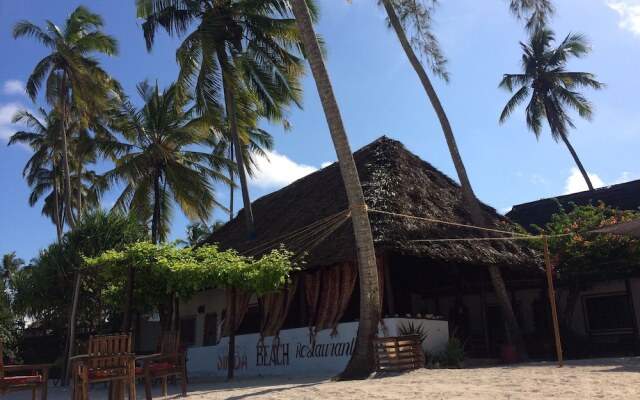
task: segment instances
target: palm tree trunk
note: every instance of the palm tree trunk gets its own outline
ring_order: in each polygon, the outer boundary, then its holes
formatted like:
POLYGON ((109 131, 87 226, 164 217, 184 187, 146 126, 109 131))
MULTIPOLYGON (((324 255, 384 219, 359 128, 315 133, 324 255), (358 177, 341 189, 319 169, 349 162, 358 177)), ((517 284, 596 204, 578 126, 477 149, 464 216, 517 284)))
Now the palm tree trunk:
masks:
MULTIPOLYGON (((229 168, 230 186, 230 191, 229 214, 229 218, 230 222, 233 218, 234 216, 234 185, 235 185, 234 180, 234 173, 232 169, 233 168, 229 168)), ((229 160, 233 160, 234 154, 234 149, 233 144, 231 144, 229 150, 229 160)))
POLYGON ((161 208, 161 199, 160 176, 160 172, 156 170, 154 178, 154 196, 153 213, 151 227, 151 240, 152 244, 158 244, 159 240, 159 228, 161 208))
POLYGON ((79 295, 82 277, 80 270, 76 267, 75 274, 74 285, 72 299, 72 303, 69 320, 67 344, 68 344, 67 349, 64 374, 62 377, 62 382, 61 386, 68 386, 71 372, 71 358, 74 352, 75 342, 76 323, 78 302, 79 302, 79 295))
POLYGON ((175 315, 174 322, 174 330, 179 332, 180 328, 180 304, 179 299, 177 296, 173 296, 174 306, 174 311, 175 315))
MULTIPOLYGON (((62 127, 61 132, 62 156, 62 162, 64 190, 63 189, 65 214, 67 222, 72 229, 76 226, 75 220, 71 208, 71 184, 69 168, 67 135, 67 101, 66 92, 63 91, 61 98, 62 127)), ((66 73, 63 79, 66 82, 66 73)))
POLYGON ((229 308, 227 317, 228 319, 229 334, 228 349, 228 371, 227 378, 232 379, 234 375, 235 363, 235 344, 236 324, 237 312, 236 308, 237 290, 235 287, 230 288, 231 294, 230 296, 231 300, 228 306, 229 308))
POLYGON ((129 262, 127 266, 127 270, 126 293, 124 311, 122 326, 122 332, 124 333, 129 332, 131 328, 132 312, 133 305, 134 287, 134 272, 133 263, 129 262))
POLYGON ((559 134, 565 144, 569 150, 573 158, 583 177, 587 185, 589 190, 593 190, 594 188, 590 179, 578 156, 573 147, 570 143, 567 136, 564 134, 559 134))
MULTIPOLYGON (((236 115, 236 109, 234 96, 225 80, 224 87, 224 92, 227 115, 232 140, 235 151, 235 155, 242 196, 246 224, 248 236, 248 240, 252 240, 255 234, 254 229, 254 223, 246 176, 245 166, 243 152, 243 148, 239 138, 236 115)), ((222 59, 220 65, 224 65, 222 59)))
MULTIPOLYGON (((417 74, 426 92, 439 120, 460 182, 464 200, 470 211, 473 224, 480 227, 487 227, 477 199, 473 191, 457 146, 451 126, 443 107, 433 87, 427 74, 407 38, 390 0, 383 0, 383 4, 388 16, 391 25, 396 33, 401 44, 410 62, 417 74)), ((500 270, 495 266, 489 266, 489 273, 502 314, 507 322, 510 335, 514 340, 521 360, 528 360, 528 356, 520 330, 512 308, 500 270)), ((481 236, 486 237, 485 231, 481 231, 481 236)))
POLYGON ((365 379, 374 369, 373 339, 377 331, 377 323, 381 316, 379 297, 377 269, 372 235, 364 197, 358 174, 338 106, 316 37, 309 12, 304 0, 293 0, 291 3, 297 24, 302 34, 305 50, 321 100, 336 152, 349 203, 358 257, 360 284, 360 316, 354 352, 344 371, 339 375, 339 379, 365 379))
POLYGON ((79 154, 75 156, 79 157, 78 158, 77 163, 78 163, 77 168, 77 186, 78 184, 77 193, 77 221, 81 220, 82 216, 82 175, 81 177, 82 171, 82 160, 79 154))
POLYGON ((62 237, 62 227, 61 218, 59 212, 60 205, 59 202, 59 195, 57 173, 57 169, 55 161, 55 154, 52 161, 53 183, 54 208, 54 221, 56 226, 57 240, 60 244, 62 237))
MULTIPOLYGON (((226 76, 223 79, 223 88, 228 122, 234 148, 238 174, 241 189, 248 240, 253 240, 255 235, 253 215, 248 190, 243 152, 243 148, 240 142, 237 123, 235 101, 233 92, 229 87, 229 82, 226 76)), ((232 379, 234 374, 235 356, 235 348, 236 302, 237 292, 236 288, 231 288, 232 292, 230 310, 230 320, 228 358, 229 362, 228 367, 228 379, 232 379)), ((217 52, 221 70, 228 63, 223 52, 217 52)))

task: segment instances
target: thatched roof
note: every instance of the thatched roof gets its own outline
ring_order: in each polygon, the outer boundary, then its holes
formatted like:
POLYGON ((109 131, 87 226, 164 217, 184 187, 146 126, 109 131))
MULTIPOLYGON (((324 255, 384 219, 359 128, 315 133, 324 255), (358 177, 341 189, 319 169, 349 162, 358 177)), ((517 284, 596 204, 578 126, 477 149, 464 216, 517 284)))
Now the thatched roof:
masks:
POLYGON ((640 238, 640 218, 629 221, 620 223, 596 229, 591 231, 597 233, 612 233, 620 235, 624 235, 633 237, 640 238))
MULTIPOLYGON (((462 205, 462 194, 460 186, 428 163, 406 150, 400 142, 382 137, 354 153, 356 163, 367 204, 370 209, 417 216, 465 224, 470 224, 469 211, 462 205)), ((223 248, 234 248, 242 253, 348 208, 348 203, 338 165, 334 164, 298 180, 288 186, 254 201, 252 205, 255 223, 256 237, 248 243, 243 212, 211 235, 206 242, 217 243, 223 248)), ((526 248, 522 242, 490 241, 414 242, 417 239, 456 238, 481 237, 478 231, 390 215, 369 212, 376 249, 386 248, 401 253, 439 262, 473 265, 530 266, 538 261, 538 253, 526 248)), ((343 225, 310 251, 305 259, 307 267, 326 265, 348 260, 356 261, 356 254, 351 223, 348 219, 343 225)), ((484 218, 498 229, 505 219, 488 206, 483 205, 484 218)), ((285 246, 293 251, 300 251, 295 247, 285 241, 285 246)))
POLYGON ((529 230, 532 224, 542 227, 551 220, 552 215, 558 213, 558 204, 559 202, 566 211, 571 211, 570 203, 574 203, 579 206, 589 205, 590 204, 597 205, 600 200, 606 205, 622 210, 638 210, 640 206, 640 180, 637 180, 605 187, 589 191, 585 191, 521 204, 513 206, 512 210, 505 215, 529 230))

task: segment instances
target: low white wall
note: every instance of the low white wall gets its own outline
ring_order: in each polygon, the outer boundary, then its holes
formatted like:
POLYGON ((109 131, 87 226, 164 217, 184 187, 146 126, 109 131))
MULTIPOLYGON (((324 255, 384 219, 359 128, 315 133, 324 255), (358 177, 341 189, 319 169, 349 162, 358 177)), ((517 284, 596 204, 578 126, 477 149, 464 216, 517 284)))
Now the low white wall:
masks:
POLYGON ((400 336, 401 334, 402 327, 408 328, 411 324, 418 329, 419 325, 427 334, 426 338, 422 344, 423 350, 428 351, 431 353, 439 353, 449 337, 448 321, 444 320, 431 320, 423 319, 401 318, 385 318, 384 322, 386 329, 386 333, 382 327, 381 333, 385 336, 400 336))
MULTIPOLYGON (((307 327, 280 331, 279 341, 274 342, 274 337, 265 337, 263 343, 259 343, 259 334, 242 335, 236 337, 234 368, 235 376, 280 375, 300 373, 338 373, 344 369, 353 352, 358 322, 338 324, 337 334, 331 338, 331 330, 324 330, 318 333, 313 344, 307 327)), ((226 376, 227 370, 228 338, 224 337, 216 346, 190 347, 188 353, 188 371, 190 375, 226 376)), ((399 327, 410 322, 422 325, 429 333, 422 347, 431 351, 439 351, 448 338, 447 321, 401 318, 384 318, 384 330, 380 325, 379 336, 397 336, 399 327)))

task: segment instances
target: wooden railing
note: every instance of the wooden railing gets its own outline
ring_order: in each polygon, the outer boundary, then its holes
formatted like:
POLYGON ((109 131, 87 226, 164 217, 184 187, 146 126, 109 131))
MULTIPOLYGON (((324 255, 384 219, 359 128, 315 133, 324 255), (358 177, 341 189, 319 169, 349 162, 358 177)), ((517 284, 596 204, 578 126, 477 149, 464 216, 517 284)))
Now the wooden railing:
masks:
POLYGON ((424 367, 425 363, 425 357, 423 352, 419 335, 406 335, 408 336, 388 337, 374 338, 374 352, 377 372, 394 372, 412 369, 416 369, 424 367))

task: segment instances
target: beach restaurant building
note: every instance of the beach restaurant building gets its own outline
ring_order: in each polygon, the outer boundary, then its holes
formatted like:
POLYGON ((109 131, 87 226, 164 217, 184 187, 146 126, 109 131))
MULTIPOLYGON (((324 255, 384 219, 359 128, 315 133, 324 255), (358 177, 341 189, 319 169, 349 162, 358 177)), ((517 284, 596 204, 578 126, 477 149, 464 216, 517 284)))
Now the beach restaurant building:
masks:
MULTIPOLYGON (((292 275, 290 285, 279 292, 257 297, 249 292, 236 297, 238 319, 235 358, 230 364, 227 358, 226 315, 230 298, 224 290, 214 288, 199 293, 180 307, 181 339, 189 344, 188 369, 190 374, 224 375, 231 364, 236 375, 283 374, 298 372, 339 372, 344 368, 352 352, 358 323, 359 293, 357 258, 347 199, 338 166, 334 163, 252 203, 256 236, 248 241, 243 212, 210 236, 206 242, 217 243, 222 249, 233 248, 242 254, 258 256, 281 245, 294 253, 302 268, 292 275)), ((542 256, 521 242, 471 240, 481 236, 477 230, 467 227, 471 220, 458 184, 410 152, 400 142, 382 137, 354 153, 369 213, 376 252, 382 311, 379 335, 395 336, 421 325, 427 335, 422 347, 436 354, 452 332, 467 342, 469 351, 495 355, 507 339, 487 270, 489 264, 500 268, 523 330, 530 333, 536 330, 530 304, 541 296, 540 288, 544 281, 542 256)), ((488 206, 482 205, 483 216, 489 226, 498 230, 504 229, 506 219, 488 206)))
MULTIPOLYGON (((570 325, 572 338, 566 340, 569 352, 575 357, 583 356, 587 357, 637 354, 640 349, 639 321, 640 299, 640 267, 625 277, 599 283, 579 294, 571 318, 570 325)), ((639 211, 640 207, 640 179, 590 190, 515 205, 506 216, 536 234, 535 226, 544 227, 561 208, 569 213, 574 206, 597 205, 601 202, 608 206, 621 210, 639 211)), ((566 306, 568 292, 559 287, 558 298, 559 307, 566 306)), ((550 325, 548 319, 540 319, 538 330, 550 332, 550 325)), ((613 268, 617 260, 610 260, 600 268, 613 268)), ((640 260, 628 260, 639 265, 640 260)))

